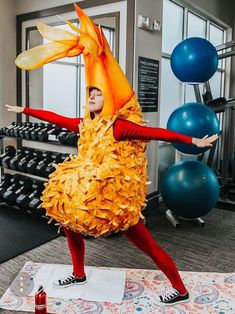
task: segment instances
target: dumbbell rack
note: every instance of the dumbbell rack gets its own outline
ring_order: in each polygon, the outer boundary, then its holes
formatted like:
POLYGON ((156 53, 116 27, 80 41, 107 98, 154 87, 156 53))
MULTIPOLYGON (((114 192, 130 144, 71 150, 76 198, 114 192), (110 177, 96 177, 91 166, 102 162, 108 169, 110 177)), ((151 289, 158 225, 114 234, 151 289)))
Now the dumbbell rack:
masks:
MULTIPOLYGON (((40 150, 47 151, 49 150, 45 149, 39 149, 38 146, 40 146, 39 142, 40 143, 45 145, 46 144, 50 145, 63 147, 74 148, 74 153, 75 153, 76 149, 75 147, 70 145, 62 144, 55 138, 55 140, 39 141, 13 136, 4 135, 0 135, 0 155, 4 153, 4 139, 13 139, 17 141, 17 148, 21 148, 22 146, 22 142, 24 141, 31 142, 31 146, 33 143, 37 143, 37 147, 33 147, 26 145, 30 148, 33 148, 38 151, 40 150)), ((28 173, 17 171, 19 170, 8 169, 10 168, 4 168, 2 165, 0 168, 0 177, 5 173, 5 169, 6 169, 8 173, 18 173, 24 176, 34 179, 47 182, 48 180, 47 178, 28 173)), ((56 149, 56 152, 58 152, 58 149, 56 149)), ((66 152, 69 153, 73 153, 73 152, 66 152)))

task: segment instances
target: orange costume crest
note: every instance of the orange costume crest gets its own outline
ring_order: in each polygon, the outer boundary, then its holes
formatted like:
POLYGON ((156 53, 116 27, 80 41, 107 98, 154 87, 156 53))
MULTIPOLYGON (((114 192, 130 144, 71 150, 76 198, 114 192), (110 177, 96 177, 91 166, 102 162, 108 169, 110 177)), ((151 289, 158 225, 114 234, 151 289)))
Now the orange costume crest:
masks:
POLYGON ((47 63, 66 57, 71 57, 83 54, 85 63, 86 87, 95 86, 102 90, 105 101, 103 109, 100 116, 105 117, 112 115, 130 101, 134 94, 133 90, 119 65, 113 56, 109 46, 101 28, 95 25, 85 13, 74 3, 75 8, 81 23, 80 29, 67 20, 66 22, 78 35, 73 34, 67 31, 54 28, 40 22, 37 25, 38 29, 42 36, 51 41, 50 43, 33 48, 20 54, 15 61, 17 66, 26 70, 33 70, 47 63))

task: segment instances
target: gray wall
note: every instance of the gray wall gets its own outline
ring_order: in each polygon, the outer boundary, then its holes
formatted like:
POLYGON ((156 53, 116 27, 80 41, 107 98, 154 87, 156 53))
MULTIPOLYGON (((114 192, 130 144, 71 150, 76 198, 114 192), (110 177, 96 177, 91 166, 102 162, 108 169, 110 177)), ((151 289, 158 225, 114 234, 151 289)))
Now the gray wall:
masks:
POLYGON ((73 1, 75 0, 40 0, 42 1, 34 0, 16 0, 16 14, 18 15, 30 12, 46 9, 55 7, 68 4, 71 3, 78 3, 84 0, 73 1))
MULTIPOLYGON (((134 88, 137 94, 138 62, 138 57, 140 56, 154 59, 161 60, 161 32, 151 32, 141 29, 137 27, 137 19, 138 15, 141 15, 150 17, 150 21, 156 19, 162 22, 162 14, 163 4, 162 0, 135 0, 135 43, 134 49, 135 53, 134 62, 134 88)), ((150 193, 157 190, 158 165, 157 161, 158 155, 158 142, 153 141, 148 144, 147 152, 148 156, 148 167, 149 179, 151 182, 148 192, 150 193)), ((153 113, 145 113, 144 115, 145 119, 149 121, 148 126, 158 126, 159 122, 159 115, 158 111, 153 113)))
POLYGON ((15 104, 16 90, 16 70, 14 62, 16 53, 16 39, 15 0, 0 0, 0 127, 6 126, 11 123, 13 117, 11 113, 5 110, 4 105, 6 103, 11 103, 15 104))

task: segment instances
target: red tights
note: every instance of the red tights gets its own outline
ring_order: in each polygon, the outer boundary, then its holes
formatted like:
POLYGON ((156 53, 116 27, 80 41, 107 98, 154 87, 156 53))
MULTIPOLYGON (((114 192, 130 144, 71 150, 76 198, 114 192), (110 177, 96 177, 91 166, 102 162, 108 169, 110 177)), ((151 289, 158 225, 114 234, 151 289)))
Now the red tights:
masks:
MULTIPOLYGON (((158 245, 150 233, 141 220, 135 225, 131 227, 123 233, 128 239, 131 242, 152 259, 157 266, 167 277, 170 281, 173 287, 178 290, 181 294, 185 294, 187 290, 186 289, 181 279, 177 269, 173 261, 169 255, 158 245)), ((84 241, 82 235, 78 233, 75 233, 65 228, 64 229, 65 233, 67 237, 68 244, 72 259, 73 267, 73 271, 75 275, 79 277, 83 277, 85 273, 84 268, 84 260, 85 250, 84 241)))

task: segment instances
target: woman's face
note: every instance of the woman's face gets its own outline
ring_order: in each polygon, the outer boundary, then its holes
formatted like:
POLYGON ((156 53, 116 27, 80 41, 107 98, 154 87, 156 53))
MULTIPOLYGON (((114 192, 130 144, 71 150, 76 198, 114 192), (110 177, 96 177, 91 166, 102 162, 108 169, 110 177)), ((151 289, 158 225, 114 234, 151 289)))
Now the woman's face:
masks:
POLYGON ((88 107, 89 111, 93 113, 98 114, 102 111, 104 103, 104 98, 101 91, 99 89, 95 89, 95 88, 90 91, 90 95, 88 99, 88 107))

